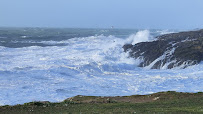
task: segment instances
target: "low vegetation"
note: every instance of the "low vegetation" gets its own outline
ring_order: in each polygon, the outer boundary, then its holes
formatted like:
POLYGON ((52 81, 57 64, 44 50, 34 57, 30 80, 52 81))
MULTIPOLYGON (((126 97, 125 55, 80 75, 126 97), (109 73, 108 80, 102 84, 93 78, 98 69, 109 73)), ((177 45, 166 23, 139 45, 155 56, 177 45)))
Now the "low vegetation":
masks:
POLYGON ((151 114, 152 113, 156 113, 160 114, 171 113, 183 114, 187 113, 191 114, 192 113, 203 113, 203 94, 202 92, 196 93, 183 93, 171 91, 167 91, 169 92, 161 92, 153 94, 148 95, 144 95, 122 96, 108 97, 86 96, 80 96, 82 95, 77 96, 67 99, 62 102, 58 103, 51 103, 47 101, 34 102, 26 103, 22 105, 8 106, 1 106, 0 109, 0 113, 4 114, 27 114, 31 113, 36 114, 56 114, 79 113, 83 114, 96 113, 128 113, 126 114, 132 113, 136 113, 140 114, 147 113, 151 114))

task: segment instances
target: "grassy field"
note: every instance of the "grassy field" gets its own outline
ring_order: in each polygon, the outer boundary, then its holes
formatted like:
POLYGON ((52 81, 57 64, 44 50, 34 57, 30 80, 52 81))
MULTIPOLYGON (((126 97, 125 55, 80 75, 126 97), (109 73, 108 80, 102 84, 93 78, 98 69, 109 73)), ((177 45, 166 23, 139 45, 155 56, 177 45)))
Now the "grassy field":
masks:
POLYGON ((172 113, 182 114, 189 113, 187 114, 196 113, 203 114, 203 93, 182 93, 170 91, 168 92, 161 92, 149 95, 141 95, 125 96, 119 97, 121 96, 111 97, 106 97, 84 96, 76 96, 72 98, 67 99, 62 102, 58 103, 51 103, 47 101, 34 102, 26 103, 22 105, 8 106, 1 106, 0 109, 0 113, 5 114, 28 114, 32 113, 37 114, 57 114, 78 113, 82 114, 101 113, 109 114, 113 113, 117 114, 118 113, 124 113, 128 114, 132 113, 141 114, 145 113, 150 114, 154 113, 157 114, 168 114, 166 113, 174 114, 172 113))

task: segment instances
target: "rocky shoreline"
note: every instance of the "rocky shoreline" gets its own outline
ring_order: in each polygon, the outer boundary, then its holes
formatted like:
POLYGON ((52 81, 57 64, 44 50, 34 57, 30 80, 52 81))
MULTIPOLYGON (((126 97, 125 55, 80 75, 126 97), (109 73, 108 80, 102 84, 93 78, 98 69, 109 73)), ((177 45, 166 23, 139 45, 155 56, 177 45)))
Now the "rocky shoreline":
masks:
POLYGON ((150 69, 161 69, 182 68, 186 68, 186 67, 200 63, 203 59, 203 30, 199 30, 197 31, 192 31, 176 33, 167 34, 156 37, 157 40, 150 42, 141 42, 134 45, 130 44, 125 44, 123 47, 124 51, 129 53, 129 57, 133 57, 133 58, 142 60, 139 65, 141 67, 146 67, 150 69))

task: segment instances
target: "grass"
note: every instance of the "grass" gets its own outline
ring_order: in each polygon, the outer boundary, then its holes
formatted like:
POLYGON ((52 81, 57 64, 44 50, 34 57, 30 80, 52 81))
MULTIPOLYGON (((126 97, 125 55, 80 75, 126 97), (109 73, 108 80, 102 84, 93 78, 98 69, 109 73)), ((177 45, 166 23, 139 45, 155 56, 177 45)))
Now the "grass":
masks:
POLYGON ((26 103, 22 105, 8 106, 1 106, 0 109, 0 113, 11 114, 46 114, 65 114, 70 113, 70 114, 74 113, 79 114, 79 113, 84 114, 91 114, 104 113, 111 114, 124 113, 128 114, 132 113, 141 114, 149 114, 153 113, 158 114, 169 114, 167 113, 174 114, 182 114, 189 113, 187 114, 195 113, 199 113, 199 114, 203 113, 203 93, 183 93, 168 91, 170 92, 161 92, 149 95, 139 95, 127 96, 119 97, 121 96, 110 97, 106 97, 84 96, 76 96, 72 98, 67 99, 62 102, 58 103, 42 102, 34 102, 26 103))

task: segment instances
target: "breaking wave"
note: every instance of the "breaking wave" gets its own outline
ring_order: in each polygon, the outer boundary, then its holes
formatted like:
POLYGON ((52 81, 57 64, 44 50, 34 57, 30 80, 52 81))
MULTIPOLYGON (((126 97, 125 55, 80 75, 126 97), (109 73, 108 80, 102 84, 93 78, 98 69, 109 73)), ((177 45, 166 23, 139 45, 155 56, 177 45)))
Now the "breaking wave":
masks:
POLYGON ((148 30, 142 30, 144 31, 139 31, 135 34, 130 35, 127 39, 126 42, 127 44, 131 44, 134 45, 140 42, 145 42, 154 40, 154 38, 150 35, 150 31, 148 30))
POLYGON ((203 64, 195 65, 184 69, 178 70, 174 69, 156 70, 145 69, 137 67, 141 59, 136 60, 128 57, 128 53, 125 53, 122 47, 127 41, 133 44, 154 40, 147 29, 143 31, 140 31, 126 38, 119 38, 112 35, 107 36, 103 35, 98 35, 86 37, 77 37, 66 40, 56 41, 34 41, 46 44, 50 44, 53 46, 33 46, 17 48, 11 48, 0 46, 0 56, 1 60, 0 65, 0 105, 11 105, 33 101, 46 100, 55 102, 64 100, 65 99, 77 95, 115 96, 139 94, 147 94, 162 91, 170 91, 168 90, 187 92, 195 92, 202 91, 203 87, 199 86, 203 80, 203 70, 202 72, 203 64), (64 44, 58 46, 54 44, 64 44))

